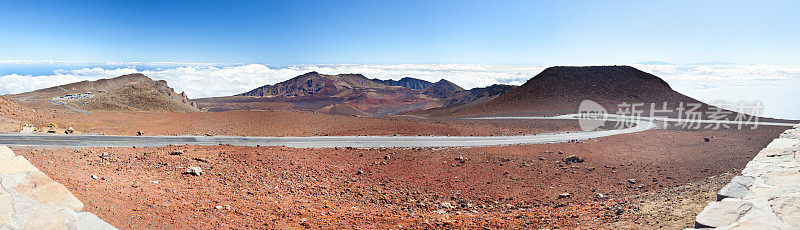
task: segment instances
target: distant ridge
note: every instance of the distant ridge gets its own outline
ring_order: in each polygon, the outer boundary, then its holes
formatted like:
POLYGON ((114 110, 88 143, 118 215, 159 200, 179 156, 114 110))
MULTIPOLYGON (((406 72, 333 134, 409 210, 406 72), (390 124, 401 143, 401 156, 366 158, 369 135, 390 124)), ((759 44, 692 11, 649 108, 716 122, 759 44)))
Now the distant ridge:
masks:
POLYGON ((444 79, 443 79, 426 88, 423 93, 428 96, 439 99, 444 99, 452 96, 457 93, 465 90, 459 86, 451 82, 444 79))
POLYGON ((512 85, 495 84, 487 87, 478 88, 474 88, 470 90, 460 91, 444 99, 444 105, 445 107, 449 106, 460 105, 471 103, 480 102, 484 102, 497 96, 501 95, 510 91, 517 87, 512 85))
POLYGON ((388 80, 372 79, 373 81, 389 86, 400 86, 411 89, 418 90, 424 90, 429 86, 434 84, 434 83, 427 81, 419 79, 407 77, 405 77, 399 80, 388 80))

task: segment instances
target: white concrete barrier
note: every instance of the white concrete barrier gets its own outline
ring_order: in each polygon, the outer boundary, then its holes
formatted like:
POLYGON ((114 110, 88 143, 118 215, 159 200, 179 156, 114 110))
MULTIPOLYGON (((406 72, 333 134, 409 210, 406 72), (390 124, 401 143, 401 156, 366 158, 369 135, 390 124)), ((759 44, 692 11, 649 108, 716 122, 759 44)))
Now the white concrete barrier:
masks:
POLYGON ((787 130, 757 154, 755 158, 748 163, 741 176, 734 177, 731 181, 718 192, 717 201, 709 203, 696 218, 695 228, 738 229, 800 229, 800 125, 796 125, 793 129, 787 130))
POLYGON ((93 214, 88 212, 82 212, 84 204, 71 194, 66 187, 50 178, 36 168, 22 156, 16 156, 11 149, 5 146, 0 146, 0 229, 116 229, 93 214))

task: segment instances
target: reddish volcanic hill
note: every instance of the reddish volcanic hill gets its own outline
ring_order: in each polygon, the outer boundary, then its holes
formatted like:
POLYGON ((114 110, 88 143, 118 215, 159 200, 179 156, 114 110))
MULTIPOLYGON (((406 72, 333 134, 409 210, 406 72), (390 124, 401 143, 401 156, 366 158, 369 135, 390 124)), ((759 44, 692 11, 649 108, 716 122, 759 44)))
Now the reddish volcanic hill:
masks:
POLYGON ((404 112, 486 101, 508 91, 509 86, 496 86, 466 90, 451 82, 444 80, 433 83, 423 80, 406 77, 399 80, 389 80, 369 79, 360 74, 349 74, 327 75, 314 72, 310 72, 279 83, 262 86, 248 92, 233 96, 195 99, 203 111, 258 110, 287 110, 316 111, 342 115, 379 116, 393 115, 404 112))
POLYGON ((463 105, 468 104, 479 104, 497 97, 516 88, 516 86, 510 85, 495 84, 487 87, 479 88, 474 88, 470 90, 459 91, 448 97, 444 99, 446 107, 453 106, 463 105))
POLYGON ((425 110, 418 110, 405 112, 401 114, 430 118, 447 116, 456 112, 467 110, 472 107, 479 106, 484 103, 500 96, 512 90, 518 86, 508 85, 495 84, 495 85, 482 88, 475 88, 464 91, 459 91, 446 98, 442 99, 443 103, 443 107, 433 108, 425 110))
POLYGON ((439 99, 444 99, 450 97, 459 92, 465 91, 463 88, 451 82, 444 79, 441 80, 427 87, 423 93, 428 96, 439 99))
POLYGON ((389 86, 401 86, 410 89, 419 90, 423 90, 434 83, 419 79, 412 78, 408 77, 401 78, 403 79, 397 81, 393 80, 388 80, 372 79, 372 81, 383 84, 389 86))
POLYGON ((72 110, 107 111, 151 111, 174 112, 191 112, 198 111, 196 104, 188 98, 184 92, 178 93, 163 80, 154 80, 140 73, 135 73, 108 79, 101 79, 94 81, 84 81, 37 90, 8 96, 29 108, 46 111, 75 112, 72 110))
MULTIPOLYGON (((675 107, 681 102, 685 103, 700 103, 699 101, 674 91, 665 81, 658 77, 629 66, 592 66, 590 67, 550 67, 515 89, 483 104, 456 112, 455 115, 495 114, 504 113, 563 113, 577 111, 580 103, 584 100, 592 100, 602 105, 610 112, 616 111, 620 103, 645 103, 648 111, 651 103, 656 103, 658 107, 667 101, 669 109, 675 107)), ((702 109, 706 110, 707 106, 703 104, 702 109)))
POLYGON ((387 86, 369 79, 360 74, 323 75, 316 72, 310 72, 274 85, 268 85, 262 86, 248 92, 237 95, 236 96, 274 97, 293 97, 312 96, 316 95, 323 96, 332 96, 354 88, 371 88, 380 89, 387 88, 387 86))

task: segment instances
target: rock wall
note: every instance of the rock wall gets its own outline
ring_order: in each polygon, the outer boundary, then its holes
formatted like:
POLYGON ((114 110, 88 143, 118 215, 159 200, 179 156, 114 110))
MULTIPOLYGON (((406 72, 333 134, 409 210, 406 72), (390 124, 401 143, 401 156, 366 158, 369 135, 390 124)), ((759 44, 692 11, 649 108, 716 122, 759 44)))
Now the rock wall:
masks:
POLYGON ((82 212, 84 205, 68 191, 66 187, 54 181, 36 168, 22 156, 16 156, 10 148, 0 145, 0 229, 116 229, 93 214, 88 212, 82 212))
POLYGON ((718 192, 717 201, 709 203, 696 218, 695 228, 746 229, 800 229, 800 125, 796 125, 793 129, 787 130, 765 148, 759 152, 755 158, 747 164, 741 175, 734 178, 718 192))

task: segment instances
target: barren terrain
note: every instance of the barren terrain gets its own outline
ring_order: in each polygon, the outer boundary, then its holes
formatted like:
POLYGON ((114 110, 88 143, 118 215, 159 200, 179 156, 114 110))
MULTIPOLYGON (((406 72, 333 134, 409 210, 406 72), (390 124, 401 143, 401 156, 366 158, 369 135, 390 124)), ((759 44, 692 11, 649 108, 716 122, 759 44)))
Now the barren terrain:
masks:
POLYGON ((634 227, 639 224, 688 227, 687 219, 666 215, 642 215, 648 202, 683 208, 683 213, 698 213, 692 207, 680 205, 680 200, 657 200, 699 193, 717 185, 703 181, 707 178, 740 168, 784 128, 763 127, 758 130, 710 130, 692 131, 656 130, 569 143, 496 147, 429 149, 301 149, 274 147, 200 146, 173 146, 153 148, 14 149, 43 171, 70 189, 91 211, 121 229, 162 228, 275 228, 298 227, 329 228, 425 228, 437 227, 544 228, 563 228, 634 227), (206 174, 201 176, 183 174, 188 166, 201 166, 206 174), (698 185, 676 189, 689 183, 698 185))
POLYGON ((206 135, 271 136, 330 136, 353 135, 441 135, 462 136, 479 135, 483 136, 494 135, 509 135, 532 134, 544 132, 579 130, 578 121, 558 120, 554 121, 506 120, 422 119, 401 116, 397 117, 367 118, 347 116, 338 116, 312 112, 276 111, 228 111, 222 112, 172 113, 144 112, 100 112, 86 115, 76 114, 58 114, 46 119, 37 120, 34 125, 40 127, 49 123, 56 123, 62 127, 71 127, 83 133, 100 133, 110 135, 134 135, 141 130, 147 135, 206 135))

